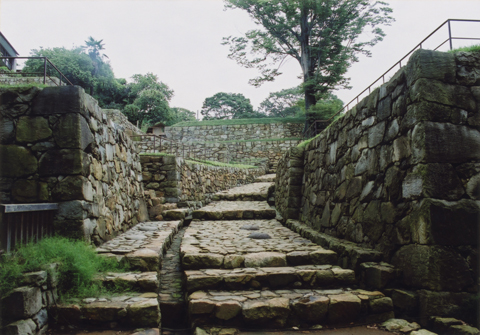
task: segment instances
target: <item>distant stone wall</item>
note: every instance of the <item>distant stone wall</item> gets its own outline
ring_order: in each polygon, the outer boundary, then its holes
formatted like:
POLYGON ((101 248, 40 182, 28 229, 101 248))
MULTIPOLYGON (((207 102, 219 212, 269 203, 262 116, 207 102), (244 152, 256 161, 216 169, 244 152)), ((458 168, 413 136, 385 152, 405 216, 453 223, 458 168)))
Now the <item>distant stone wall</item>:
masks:
POLYGON ((297 212, 283 202, 279 202, 277 208, 285 218, 299 217, 301 221, 321 232, 369 247, 382 252, 385 260, 391 262, 403 272, 402 285, 419 291, 421 315, 460 315, 472 293, 478 290, 478 229, 480 186, 480 53, 443 53, 419 49, 412 55, 407 66, 401 69, 390 81, 374 91, 344 116, 307 145, 304 153, 302 189, 285 187, 285 180, 297 161, 287 154, 280 161, 277 173, 276 198, 302 198, 297 212))
POLYGON ((59 209, 55 219, 55 231, 63 235, 84 239, 98 243, 109 239, 130 227, 146 217, 146 209, 143 203, 143 186, 141 180, 141 166, 135 145, 126 134, 124 128, 112 122, 102 111, 94 99, 77 86, 52 87, 44 88, 19 86, 14 88, 0 88, 0 159, 2 163, 0 173, 0 186, 1 202, 9 203, 59 202, 59 209))
POLYGON ((252 183, 256 177, 265 174, 265 168, 261 167, 253 169, 247 169, 228 167, 217 167, 186 161, 184 159, 171 156, 157 156, 141 155, 144 188, 146 192, 150 192, 152 197, 160 198, 160 201, 150 204, 150 208, 165 202, 174 203, 178 203, 180 207, 201 207, 211 202, 212 196, 217 192, 241 185, 252 183))
POLYGON ((193 157, 198 159, 230 163, 256 165, 268 165, 269 170, 275 171, 278 161, 286 150, 297 145, 301 140, 256 141, 226 142, 213 143, 197 142, 193 143, 173 142, 165 140, 159 142, 158 137, 154 144, 153 137, 144 137, 144 141, 138 143, 139 149, 142 153, 149 153, 158 152, 161 144, 161 152, 174 153, 178 156, 189 157, 193 157))
POLYGON ((207 126, 177 127, 166 127, 165 131, 167 138, 175 141, 182 142, 210 141, 214 142, 223 141, 254 139, 292 138, 301 137, 304 124, 290 123, 273 123, 269 124, 253 124, 231 125, 207 126))

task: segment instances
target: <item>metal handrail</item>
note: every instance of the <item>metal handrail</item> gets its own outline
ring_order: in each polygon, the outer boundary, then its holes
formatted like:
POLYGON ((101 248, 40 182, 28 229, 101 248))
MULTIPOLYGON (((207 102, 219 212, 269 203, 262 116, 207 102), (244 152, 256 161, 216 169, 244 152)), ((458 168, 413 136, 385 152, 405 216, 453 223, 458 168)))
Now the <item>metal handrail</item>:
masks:
POLYGON ((46 79, 47 77, 54 83, 58 86, 62 86, 62 79, 63 77, 65 83, 69 85, 73 85, 54 64, 46 57, 8 57, 2 56, 0 59, 41 59, 44 61, 43 72, 24 72, 12 73, 12 75, 19 74, 23 75, 28 74, 34 74, 43 75, 43 84, 46 84, 46 79), (47 66, 48 64, 52 66, 56 71, 59 75, 59 78, 60 82, 58 85, 47 73, 47 66))
MULTIPOLYGON (((453 49, 452 40, 462 39, 465 40, 480 40, 480 38, 456 37, 452 36, 451 29, 451 22, 473 22, 480 23, 480 20, 460 19, 447 19, 431 33, 418 44, 409 52, 380 76, 376 80, 333 115, 329 119, 325 120, 331 122, 336 116, 347 109, 348 112, 350 104, 356 101, 358 105, 360 96, 368 90, 370 95, 371 89, 381 78, 383 83, 385 83, 385 75, 388 73, 398 65, 401 70, 402 66, 402 62, 408 57, 415 51, 420 48, 421 50, 423 44, 427 40, 434 34, 448 23, 448 38, 439 45, 433 50, 437 50, 441 47, 447 42, 449 42, 449 47, 451 51, 453 49)), ((306 130, 305 134, 309 134, 311 131, 315 123, 306 130)))

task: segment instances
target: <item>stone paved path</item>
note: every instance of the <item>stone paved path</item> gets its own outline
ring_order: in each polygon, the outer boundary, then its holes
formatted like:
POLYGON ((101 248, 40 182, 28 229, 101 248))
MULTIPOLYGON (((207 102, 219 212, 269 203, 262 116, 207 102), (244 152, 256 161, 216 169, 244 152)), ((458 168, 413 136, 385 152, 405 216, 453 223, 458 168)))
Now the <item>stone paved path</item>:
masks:
POLYGON ((212 198, 215 201, 225 200, 232 201, 236 200, 251 201, 267 201, 268 192, 269 188, 274 186, 274 182, 255 182, 257 183, 249 184, 216 193, 212 198))
POLYGON ((221 200, 193 212, 194 219, 186 231, 181 246, 182 265, 185 270, 189 321, 192 326, 215 326, 253 328, 313 327, 322 324, 347 324, 351 322, 379 322, 393 317, 393 307, 391 299, 376 291, 372 292, 357 289, 355 271, 337 266, 337 253, 327 250, 283 226, 275 218, 275 212, 266 201, 244 201, 257 197, 267 200, 269 186, 263 181, 218 193, 215 198, 221 200))

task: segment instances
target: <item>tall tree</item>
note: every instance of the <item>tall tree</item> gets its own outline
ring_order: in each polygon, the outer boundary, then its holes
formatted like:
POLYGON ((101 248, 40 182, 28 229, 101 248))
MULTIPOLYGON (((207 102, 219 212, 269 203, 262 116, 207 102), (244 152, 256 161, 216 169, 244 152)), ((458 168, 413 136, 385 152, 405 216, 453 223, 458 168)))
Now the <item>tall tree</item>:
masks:
POLYGON ((299 101, 303 101, 303 95, 300 87, 294 87, 294 88, 284 89, 277 92, 273 92, 269 94, 268 98, 261 102, 259 108, 263 113, 267 114, 272 117, 292 117, 296 115, 302 111, 298 104, 299 101))
POLYGON ((173 107, 171 108, 172 114, 172 119, 165 125, 169 126, 180 122, 189 121, 194 121, 196 120, 195 113, 187 109, 178 107, 173 107))
POLYGON ((103 62, 104 58, 108 58, 109 57, 104 54, 99 52, 105 49, 104 46, 103 40, 98 40, 100 41, 95 40, 94 38, 90 36, 85 42, 85 46, 81 48, 86 50, 94 65, 95 70, 94 71, 93 75, 96 75, 98 72, 100 67, 103 62))
POLYGON ((201 112, 204 119, 235 119, 246 118, 259 117, 259 113, 255 112, 251 103, 243 94, 218 92, 214 96, 206 98, 203 104, 201 112))
POLYGON ((286 59, 291 57, 297 60, 303 73, 303 87, 305 95, 305 106, 307 110, 334 88, 348 87, 348 79, 344 76, 349 66, 358 59, 359 54, 370 55, 368 48, 382 40, 384 33, 379 26, 388 24, 394 20, 389 15, 392 11, 385 2, 362 0, 226 0, 226 7, 244 9, 262 29, 248 31, 244 37, 226 37, 222 43, 230 46, 230 58, 247 67, 255 67, 260 70, 261 75, 249 82, 257 87, 266 81, 272 81, 280 74, 279 67, 286 59), (253 58, 247 57, 249 48, 253 58))

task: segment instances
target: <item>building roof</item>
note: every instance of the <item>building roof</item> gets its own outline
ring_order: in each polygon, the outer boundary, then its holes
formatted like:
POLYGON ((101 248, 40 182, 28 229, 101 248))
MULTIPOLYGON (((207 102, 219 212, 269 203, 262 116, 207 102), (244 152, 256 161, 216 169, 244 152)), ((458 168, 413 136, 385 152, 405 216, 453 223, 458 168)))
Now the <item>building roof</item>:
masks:
POLYGON ((11 52, 11 55, 14 56, 18 56, 19 54, 11 44, 1 32, 0 33, 0 43, 7 51, 11 52))

